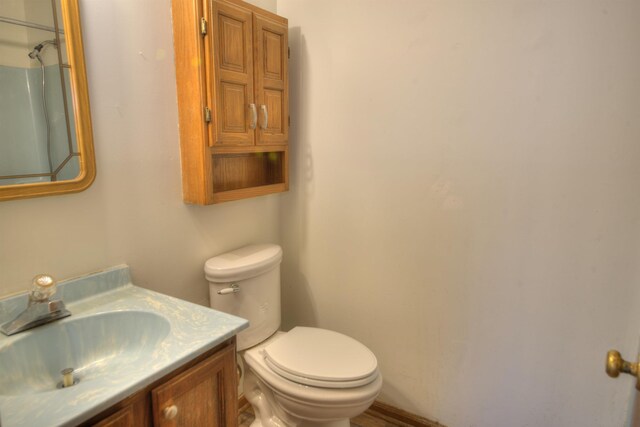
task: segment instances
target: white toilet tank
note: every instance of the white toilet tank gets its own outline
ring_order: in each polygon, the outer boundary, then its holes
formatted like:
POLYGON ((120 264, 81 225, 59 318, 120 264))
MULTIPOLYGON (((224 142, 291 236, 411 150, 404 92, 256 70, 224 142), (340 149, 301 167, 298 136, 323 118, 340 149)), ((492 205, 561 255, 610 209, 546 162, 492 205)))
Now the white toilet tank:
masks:
POLYGON ((272 244, 263 244, 246 246, 227 253, 222 254, 205 261, 205 275, 209 282, 210 296, 210 304, 212 308, 247 319, 250 323, 249 328, 239 333, 237 337, 238 351, 254 346, 265 340, 278 330, 281 321, 280 312, 280 265, 282 257, 282 251, 280 246, 272 244))

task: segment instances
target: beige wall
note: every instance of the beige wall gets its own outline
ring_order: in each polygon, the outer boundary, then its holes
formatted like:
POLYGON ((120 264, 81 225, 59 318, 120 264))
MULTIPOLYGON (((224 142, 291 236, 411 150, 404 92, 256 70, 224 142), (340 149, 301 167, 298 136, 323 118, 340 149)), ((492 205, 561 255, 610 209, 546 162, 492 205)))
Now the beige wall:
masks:
POLYGON ((264 9, 272 12, 277 13, 277 0, 244 0, 249 3, 253 4, 264 9))
MULTIPOLYGON (((203 263, 209 256, 249 243, 260 241, 278 242, 279 195, 206 207, 190 206, 182 203, 175 80, 169 0, 129 1, 81 0, 98 172, 94 185, 81 194, 4 202, 0 203, 0 295, 26 290, 33 275, 44 272, 65 278, 121 263, 131 265, 134 281, 139 285, 203 304, 208 304, 208 287, 203 275, 203 263)), ((275 10, 275 1, 261 2, 275 10)))
POLYGON ((453 427, 534 426, 623 426, 632 387, 630 378, 612 381, 602 371, 606 350, 617 346, 632 359, 638 348, 638 274, 640 215, 640 84, 640 3, 631 1, 552 1, 278 0, 278 13, 290 19, 292 135, 292 190, 283 199, 280 218, 284 255, 284 317, 287 328, 297 324, 318 325, 351 334, 368 345, 377 354, 385 380, 382 399, 453 427))
MULTIPOLYGON (((283 296, 285 327, 301 324, 326 326, 353 335, 376 351, 386 381, 382 399, 453 426, 622 426, 631 390, 629 379, 609 380, 601 370, 605 351, 616 346, 631 358, 638 346, 637 268, 640 208, 640 142, 639 31, 640 6, 637 2, 547 1, 321 1, 279 0, 279 12, 291 19, 292 71, 292 192, 204 208, 181 203, 177 120, 169 0, 81 0, 99 173, 94 186, 80 194, 0 203, 0 295, 25 290, 32 275, 45 271, 64 278, 123 262, 130 263, 137 284, 206 305, 208 296, 201 265, 210 255, 251 242, 282 240, 285 252, 283 296)), ((275 0, 261 4, 273 8, 275 0)))

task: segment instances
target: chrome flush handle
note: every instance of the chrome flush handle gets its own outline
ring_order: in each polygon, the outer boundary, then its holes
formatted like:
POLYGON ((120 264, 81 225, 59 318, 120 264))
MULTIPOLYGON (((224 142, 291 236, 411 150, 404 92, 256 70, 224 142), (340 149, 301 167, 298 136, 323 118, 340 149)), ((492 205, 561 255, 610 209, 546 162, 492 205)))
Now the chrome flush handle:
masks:
POLYGON ((217 291, 217 294, 221 295, 225 295, 229 294, 236 293, 240 292, 240 288, 236 283, 232 283, 230 287, 229 288, 225 288, 217 291))

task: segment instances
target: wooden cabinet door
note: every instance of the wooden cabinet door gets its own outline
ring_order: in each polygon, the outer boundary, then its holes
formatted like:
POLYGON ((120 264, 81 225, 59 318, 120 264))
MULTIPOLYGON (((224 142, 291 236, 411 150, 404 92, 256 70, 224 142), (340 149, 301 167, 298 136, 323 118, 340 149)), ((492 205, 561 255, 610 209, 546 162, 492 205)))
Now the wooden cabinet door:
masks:
POLYGON ((212 86, 213 111, 212 118, 215 135, 211 135, 214 145, 253 145, 255 138, 255 129, 257 113, 254 98, 254 68, 253 61, 252 16, 251 12, 226 3, 213 1, 212 6, 213 72, 209 79, 212 86))
POLYGON ((132 427, 136 425, 134 421, 134 413, 133 408, 129 406, 104 419, 98 423, 93 426, 96 427, 132 427))
POLYGON ((255 71, 256 101, 258 108, 258 126, 256 144, 286 144, 288 140, 288 30, 286 25, 274 22, 254 13, 254 51, 255 71))
POLYGON ((151 420, 149 411, 150 403, 148 392, 145 392, 143 397, 137 396, 133 398, 128 398, 116 405, 120 410, 102 419, 96 423, 90 422, 80 425, 90 425, 94 427, 151 427, 151 420))
POLYGON ((152 406, 154 426, 161 427, 180 427, 205 426, 212 427, 219 426, 232 427, 237 426, 237 387, 235 353, 235 346, 230 346, 158 387, 152 391, 152 406))

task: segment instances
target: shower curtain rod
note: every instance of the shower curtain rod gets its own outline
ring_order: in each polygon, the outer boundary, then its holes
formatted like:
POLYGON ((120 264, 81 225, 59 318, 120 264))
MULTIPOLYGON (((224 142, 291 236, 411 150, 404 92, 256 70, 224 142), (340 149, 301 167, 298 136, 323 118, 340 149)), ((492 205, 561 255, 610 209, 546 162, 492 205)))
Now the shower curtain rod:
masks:
MULTIPOLYGON (((35 23, 28 22, 6 17, 0 16, 0 22, 32 28, 40 30, 52 32, 56 32, 55 28, 35 23)), ((64 30, 58 30, 58 33, 64 34, 64 30)))

